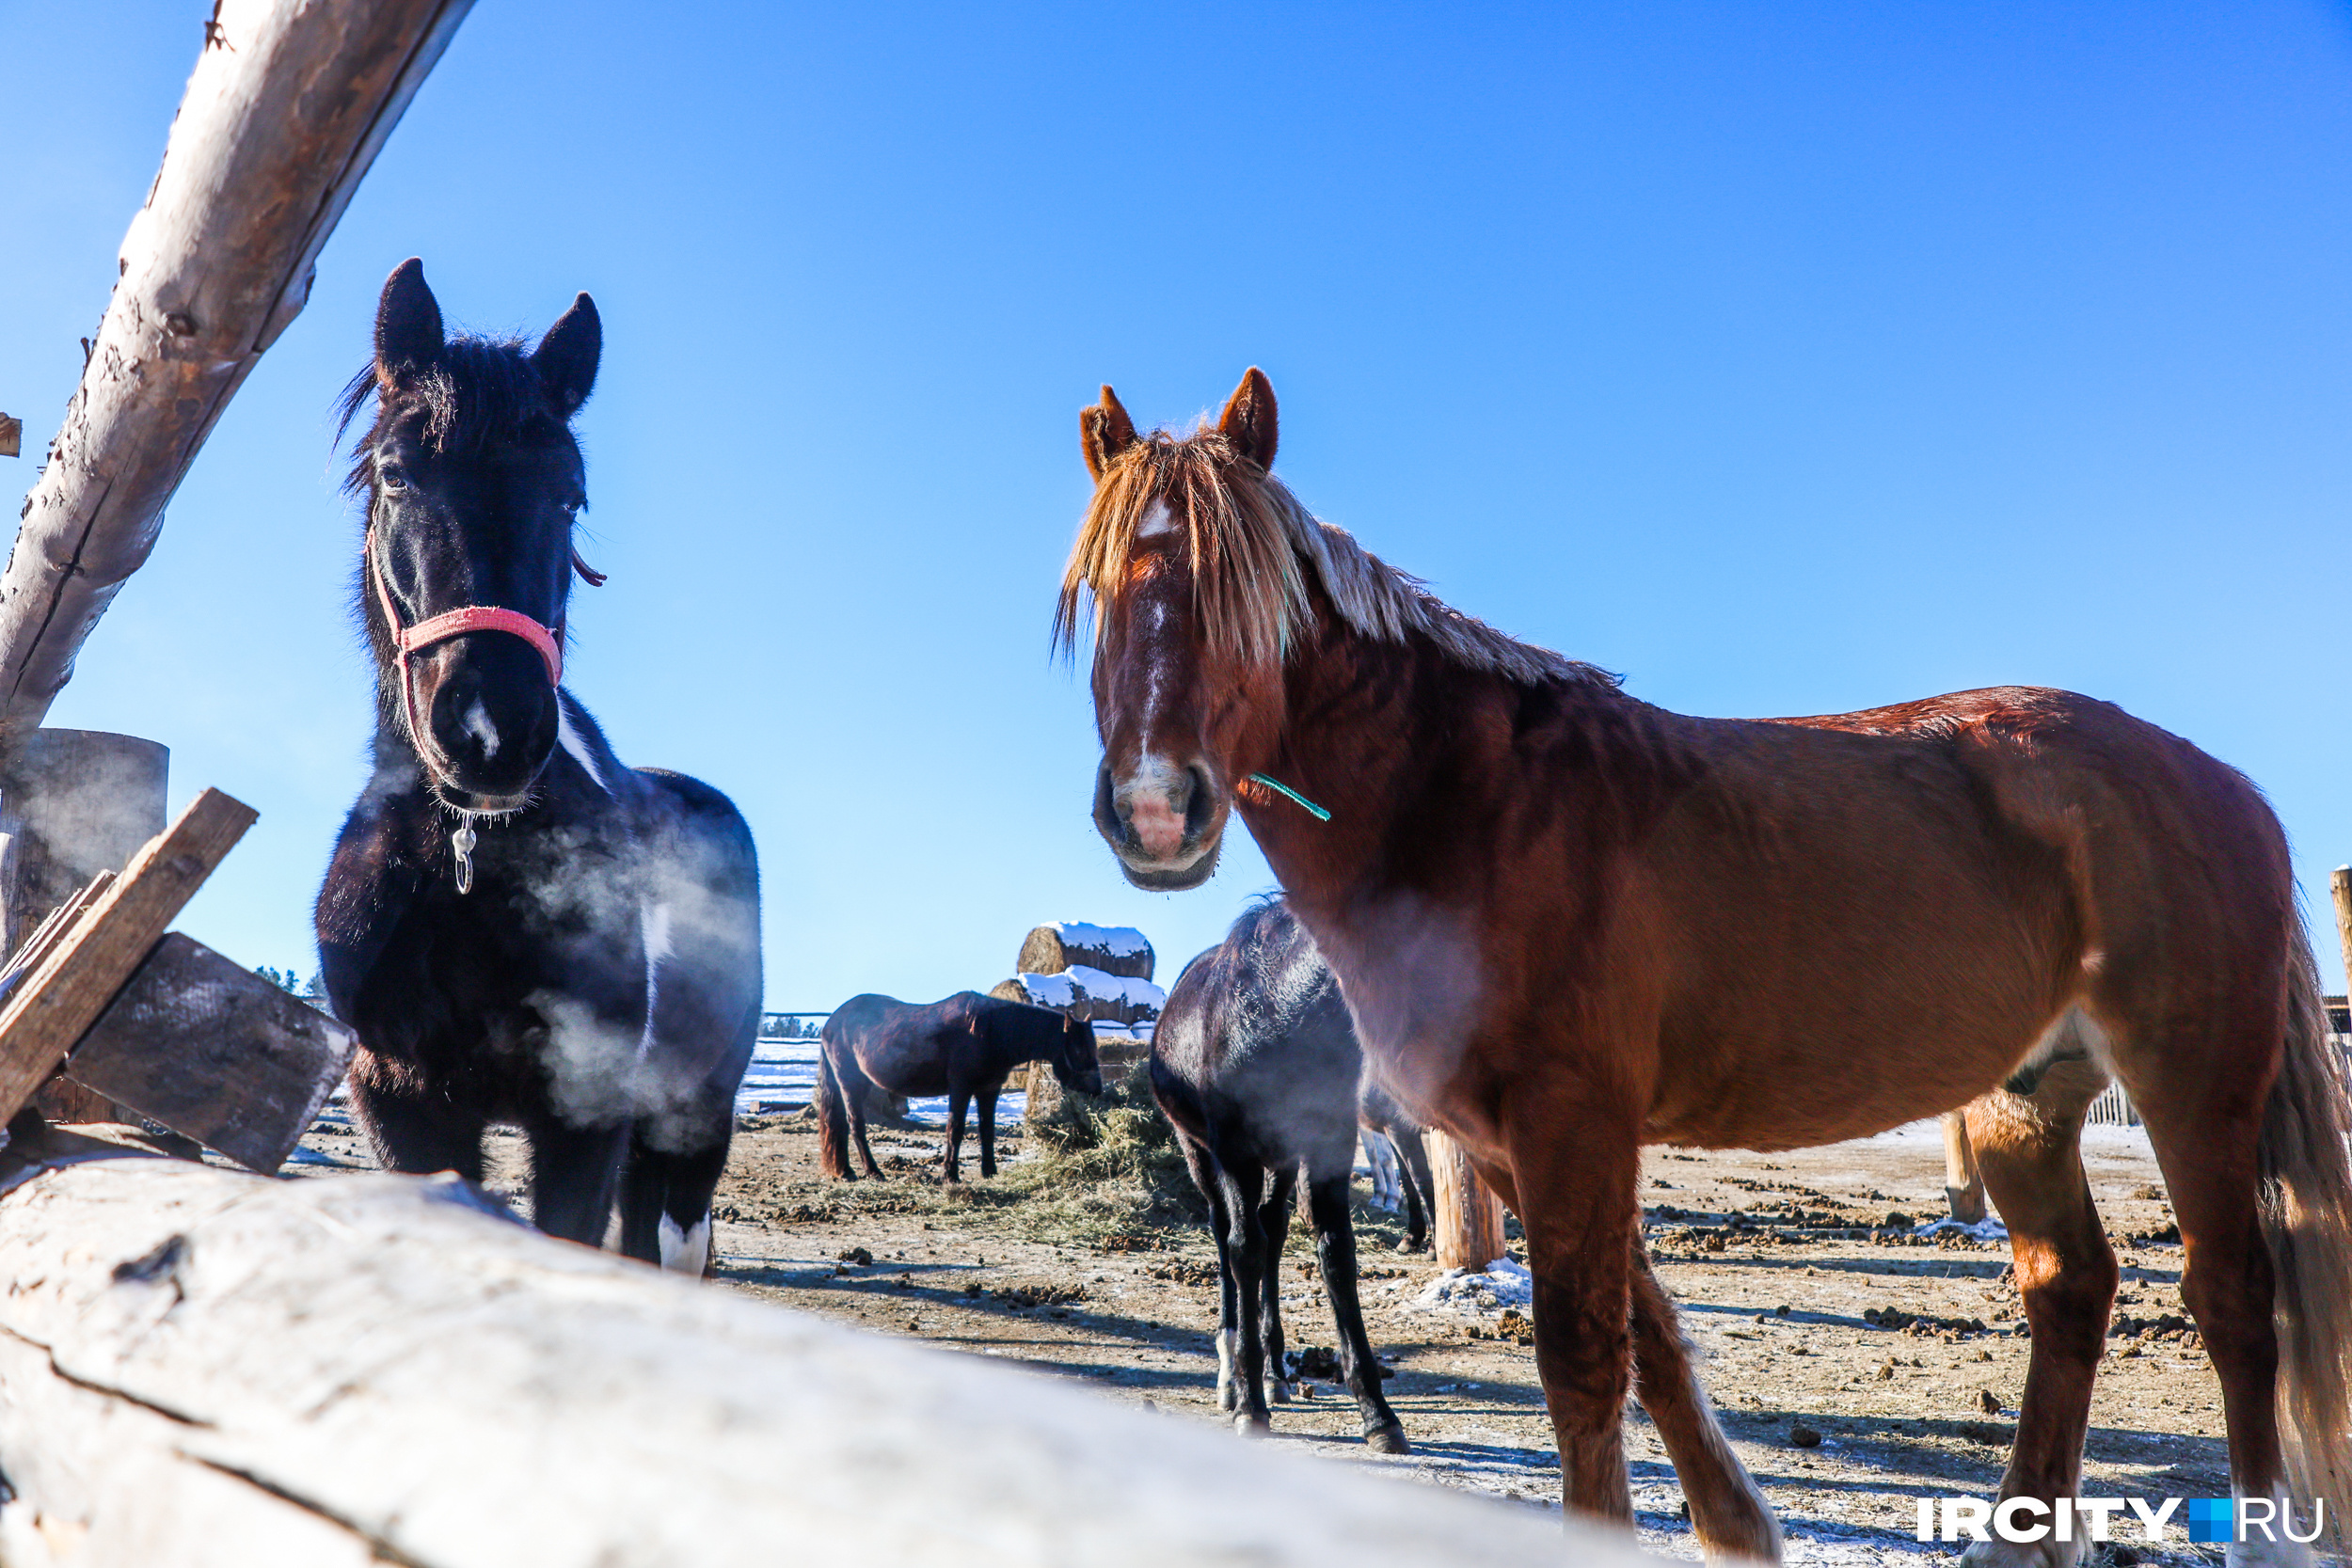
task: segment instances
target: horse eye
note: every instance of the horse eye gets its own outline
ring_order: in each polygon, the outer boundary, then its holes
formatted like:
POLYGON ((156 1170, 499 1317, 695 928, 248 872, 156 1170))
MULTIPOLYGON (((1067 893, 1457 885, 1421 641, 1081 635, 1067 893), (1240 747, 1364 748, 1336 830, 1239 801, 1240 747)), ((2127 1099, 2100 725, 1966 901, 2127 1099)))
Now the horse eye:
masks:
POLYGON ((409 488, 408 481, 405 472, 395 466, 379 466, 377 476, 379 484, 384 491, 396 493, 409 488))

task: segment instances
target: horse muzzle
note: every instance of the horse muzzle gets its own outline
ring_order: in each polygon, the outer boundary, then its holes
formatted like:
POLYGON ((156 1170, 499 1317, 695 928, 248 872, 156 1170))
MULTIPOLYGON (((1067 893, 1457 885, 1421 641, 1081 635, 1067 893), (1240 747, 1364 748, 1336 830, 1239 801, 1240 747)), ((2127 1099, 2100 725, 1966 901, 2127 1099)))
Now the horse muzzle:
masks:
POLYGON ((418 717, 423 721, 415 738, 419 756, 451 802, 466 810, 493 813, 521 808, 555 749, 559 733, 558 689, 547 682, 535 652, 516 639, 495 636, 459 639, 435 651, 415 673, 418 717))
POLYGON ((1107 761, 1100 767, 1092 814, 1095 826, 1120 861, 1122 871, 1133 885, 1152 891, 1179 891, 1201 885, 1215 871, 1229 805, 1206 769, 1197 763, 1180 768, 1147 752, 1124 780, 1115 780, 1107 761))

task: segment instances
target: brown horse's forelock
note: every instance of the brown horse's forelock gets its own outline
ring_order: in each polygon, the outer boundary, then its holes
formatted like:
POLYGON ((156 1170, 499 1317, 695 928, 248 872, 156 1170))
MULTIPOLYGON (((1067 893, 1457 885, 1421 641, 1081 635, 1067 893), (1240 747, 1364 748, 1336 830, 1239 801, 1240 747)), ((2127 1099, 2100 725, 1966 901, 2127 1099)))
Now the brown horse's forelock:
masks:
POLYGON ((1312 610, 1311 579, 1344 625, 1366 639, 1399 644, 1422 636, 1454 662, 1529 685, 1565 682, 1614 689, 1616 675, 1518 641, 1437 600, 1419 581, 1367 552, 1343 530, 1316 520, 1280 481, 1245 461, 1222 434, 1205 429, 1183 438, 1159 431, 1126 449, 1101 478, 1066 568, 1053 626, 1056 648, 1074 651, 1083 598, 1093 600, 1092 630, 1099 647, 1114 615, 1141 520, 1155 498, 1164 499, 1186 536, 1203 653, 1215 665, 1249 676, 1270 675, 1280 668, 1312 610))

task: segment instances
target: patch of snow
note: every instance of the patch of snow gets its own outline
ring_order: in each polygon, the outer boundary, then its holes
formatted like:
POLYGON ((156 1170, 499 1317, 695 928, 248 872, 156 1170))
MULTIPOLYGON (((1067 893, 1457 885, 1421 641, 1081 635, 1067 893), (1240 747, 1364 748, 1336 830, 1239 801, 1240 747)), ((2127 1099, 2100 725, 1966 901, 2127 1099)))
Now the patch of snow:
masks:
POLYGON ((1982 1242, 2008 1242, 2010 1235, 2005 1225, 1996 1215, 1990 1215, 1974 1225, 1965 1225, 1948 1217, 1918 1225, 1914 1233, 1925 1237, 1946 1234, 1953 1234, 1982 1242))
POLYGON ((1069 974, 1045 974, 1024 972, 1019 976, 1020 983, 1033 1004, 1045 1006, 1065 1007, 1074 1005, 1080 995, 1075 984, 1069 974))
POLYGON ((1417 1310, 1444 1310, 1477 1316, 1499 1312, 1505 1307, 1528 1308, 1532 1304, 1533 1287, 1532 1274, 1524 1264, 1507 1257, 1493 1260, 1484 1271, 1450 1269, 1421 1291, 1406 1306, 1417 1310))
POLYGON ((1149 950, 1149 942, 1140 931, 1131 927, 1107 927, 1082 922, 1057 922, 1055 928, 1063 943, 1104 951, 1114 957, 1126 958, 1139 955, 1149 950))

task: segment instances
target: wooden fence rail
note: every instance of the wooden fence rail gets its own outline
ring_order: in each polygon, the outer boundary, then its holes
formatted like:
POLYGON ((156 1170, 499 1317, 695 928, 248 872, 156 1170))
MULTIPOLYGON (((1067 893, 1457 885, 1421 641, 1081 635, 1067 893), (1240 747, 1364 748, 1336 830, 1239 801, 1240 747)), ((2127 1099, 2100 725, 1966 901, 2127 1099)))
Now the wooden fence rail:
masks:
POLYGON ((364 1175, 282 1182, 167 1160, 106 1158, 40 1171, 0 1202, 0 1460, 14 1497, 0 1506, 0 1559, 13 1568, 720 1568, 795 1562, 992 1565, 1349 1564, 1351 1568, 1634 1563, 1630 1544, 1524 1510, 1281 1453, 1206 1425, 1134 1409, 1050 1378, 849 1329, 551 1240, 490 1212, 455 1181, 364 1175))

